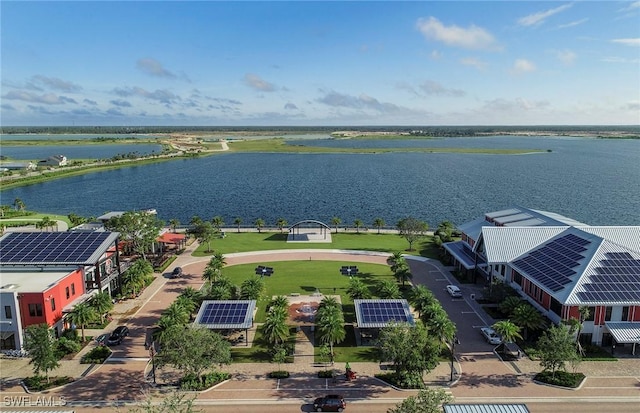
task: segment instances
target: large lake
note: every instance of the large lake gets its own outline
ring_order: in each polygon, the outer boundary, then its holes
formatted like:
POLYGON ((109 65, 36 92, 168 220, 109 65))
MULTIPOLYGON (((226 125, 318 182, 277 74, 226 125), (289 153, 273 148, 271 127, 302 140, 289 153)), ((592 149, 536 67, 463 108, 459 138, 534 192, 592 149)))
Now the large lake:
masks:
POLYGON ((328 222, 336 215, 348 226, 357 218, 370 227, 377 216, 390 225, 409 215, 425 220, 432 226, 447 219, 459 224, 487 212, 517 205, 556 212, 592 225, 640 225, 640 140, 612 140, 564 137, 501 137, 451 138, 431 140, 348 140, 304 139, 304 145, 393 146, 520 148, 550 150, 543 153, 524 155, 451 154, 433 153, 325 154, 223 154, 204 158, 181 160, 95 173, 1 192, 2 204, 11 204, 16 197, 22 199, 29 209, 62 214, 74 213, 86 216, 96 216, 112 210, 128 210, 155 207, 163 220, 175 219, 187 224, 194 214, 206 220, 220 214, 230 226, 236 216, 249 225, 259 218, 273 226, 278 218, 285 218, 290 224, 302 219, 314 219, 328 222))

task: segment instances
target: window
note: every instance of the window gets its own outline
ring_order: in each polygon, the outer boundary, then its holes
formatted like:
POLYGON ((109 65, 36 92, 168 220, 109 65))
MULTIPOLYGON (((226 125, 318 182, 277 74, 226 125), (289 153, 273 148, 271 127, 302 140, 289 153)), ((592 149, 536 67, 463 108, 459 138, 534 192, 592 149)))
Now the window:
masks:
POLYGON ((76 292, 75 291, 75 285, 73 282, 71 285, 71 295, 74 296, 75 296, 76 292))
POLYGON ((38 303, 36 304, 30 304, 28 305, 29 311, 29 315, 32 317, 40 317, 44 314, 43 313, 42 305, 38 303))
POLYGON ((69 287, 67 287, 65 288, 66 298, 69 299, 70 297, 70 291, 69 287))
POLYGON ((4 306, 5 316, 6 319, 12 319, 12 310, 11 306, 6 306, 8 305, 4 306))
POLYGON ((50 300, 51 304, 51 310, 54 311, 55 311, 56 308, 55 303, 55 298, 52 297, 50 300))
POLYGON ((608 306, 610 307, 605 307, 605 321, 611 321, 612 311, 612 307, 608 306))
POLYGON ((622 314, 621 321, 628 321, 629 313, 629 308, 628 306, 624 306, 623 308, 622 306, 622 314))
POLYGON ((516 271, 514 271, 513 274, 513 280, 515 284, 520 285, 522 284, 522 278, 521 274, 516 271))
POLYGON ((501 269, 500 272, 503 277, 505 275, 506 265, 501 265, 501 269))

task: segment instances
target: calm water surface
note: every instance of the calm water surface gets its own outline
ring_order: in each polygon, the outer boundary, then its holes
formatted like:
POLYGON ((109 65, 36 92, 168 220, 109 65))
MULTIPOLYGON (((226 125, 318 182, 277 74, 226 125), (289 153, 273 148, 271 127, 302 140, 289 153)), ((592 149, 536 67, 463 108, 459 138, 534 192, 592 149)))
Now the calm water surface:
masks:
POLYGON ((226 154, 197 159, 175 161, 96 173, 1 192, 2 204, 11 204, 15 198, 21 198, 29 209, 65 214, 72 212, 86 216, 96 216, 112 210, 126 210, 156 207, 162 220, 175 218, 186 224, 195 214, 206 220, 220 214, 229 225, 238 216, 248 225, 260 217, 270 226, 280 217, 292 223, 302 219, 316 219, 329 222, 332 216, 339 216, 345 225, 351 225, 355 219, 361 219, 367 227, 378 216, 392 226, 401 218, 411 215, 425 220, 432 226, 445 219, 460 223, 479 216, 484 212, 501 209, 515 204, 560 213, 591 225, 640 225, 640 141, 569 138, 489 137, 485 138, 453 138, 429 140, 305 140, 304 145, 389 145, 393 147, 419 145, 427 146, 550 149, 550 153, 514 155, 412 153, 362 154, 226 154))

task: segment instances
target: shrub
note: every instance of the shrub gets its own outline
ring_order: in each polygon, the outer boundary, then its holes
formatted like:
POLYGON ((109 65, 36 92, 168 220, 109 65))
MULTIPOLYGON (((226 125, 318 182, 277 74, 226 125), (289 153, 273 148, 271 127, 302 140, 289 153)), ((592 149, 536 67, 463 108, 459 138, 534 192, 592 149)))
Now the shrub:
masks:
POLYGON ((36 376, 28 377, 23 380, 24 385, 31 391, 35 391, 37 392, 60 386, 73 382, 75 380, 71 377, 67 376, 55 377, 50 377, 48 381, 46 376, 36 376))
POLYGON ((425 388, 424 382, 420 374, 414 373, 402 373, 399 378, 394 372, 388 373, 376 374, 375 377, 388 383, 396 387, 403 389, 421 389, 425 388))
POLYGON ((98 346, 95 347, 81 358, 81 364, 102 364, 111 354, 111 350, 106 346, 98 346))
POLYGON ((217 384, 226 380, 230 379, 231 375, 225 372, 219 372, 215 371, 209 373, 203 374, 199 376, 192 374, 185 375, 180 382, 180 386, 181 390, 192 391, 198 391, 205 390, 217 384))
POLYGON ((565 387, 570 388, 577 388, 582 382, 585 378, 585 375, 581 373, 573 373, 562 371, 556 371, 554 377, 552 371, 544 371, 537 374, 534 378, 536 381, 557 386, 565 387))
POLYGON ((78 329, 64 329, 60 337, 65 338, 71 340, 78 341, 80 340, 79 335, 78 329))
POLYGON ((268 377, 277 379, 288 378, 290 375, 289 371, 279 370, 277 371, 273 371, 268 374, 268 377))
POLYGON ((318 378, 333 378, 335 373, 333 370, 322 370, 318 372, 318 378))
POLYGON ((81 350, 81 344, 77 341, 64 337, 60 337, 56 342, 56 352, 60 358, 64 356, 64 355, 76 353, 81 350))

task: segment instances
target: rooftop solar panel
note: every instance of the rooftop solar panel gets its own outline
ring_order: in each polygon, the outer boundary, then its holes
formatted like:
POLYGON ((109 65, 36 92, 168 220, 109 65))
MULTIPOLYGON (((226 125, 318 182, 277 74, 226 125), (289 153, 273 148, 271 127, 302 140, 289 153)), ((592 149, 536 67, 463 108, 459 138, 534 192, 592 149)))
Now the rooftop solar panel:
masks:
POLYGON ((33 264, 50 264, 54 265, 75 264, 93 264, 93 260, 97 261, 99 257, 117 238, 118 234, 109 232, 24 232, 22 233, 12 233, 5 236, 0 244, 0 263, 7 265, 12 264, 20 265, 33 264))
POLYGON ((409 303, 405 300, 400 299, 392 300, 383 300, 374 299, 370 300, 354 300, 354 304, 356 309, 356 313, 357 323, 360 328, 381 328, 392 322, 405 322, 414 325, 414 320, 410 310, 409 303))
POLYGON ((640 298, 640 259, 636 258, 628 252, 607 252, 604 259, 599 260, 593 269, 593 273, 587 276, 587 281, 581 287, 581 291, 577 291, 578 298, 584 302, 637 302, 640 298))
POLYGON ((251 327, 253 323, 253 313, 256 304, 256 300, 209 300, 203 302, 196 318, 195 323, 211 329, 246 329, 251 327))

